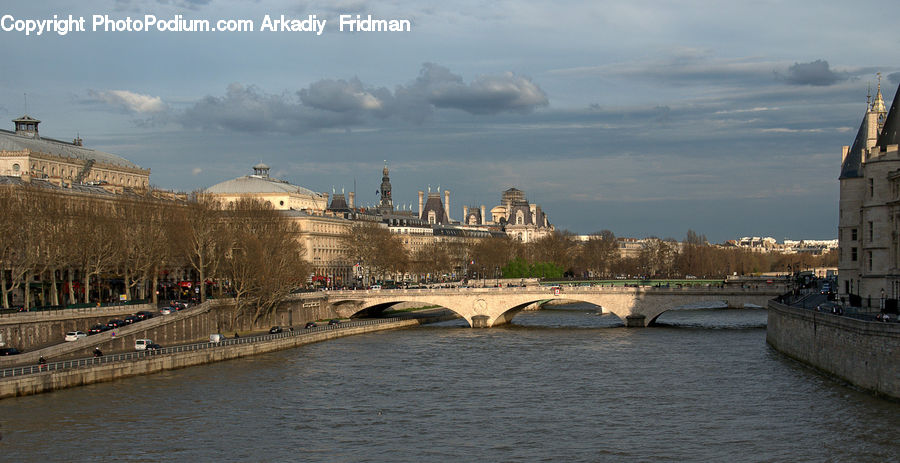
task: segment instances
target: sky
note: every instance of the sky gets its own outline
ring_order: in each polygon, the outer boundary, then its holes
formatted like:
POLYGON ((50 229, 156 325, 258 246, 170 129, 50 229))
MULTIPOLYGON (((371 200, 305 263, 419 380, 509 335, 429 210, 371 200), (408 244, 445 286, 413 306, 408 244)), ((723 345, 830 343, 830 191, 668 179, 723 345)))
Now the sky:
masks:
POLYGON ((900 80, 900 36, 894 35, 893 2, 751 1, 603 1, 257 0, 104 0, 84 2, 50 1, 5 3, 0 9, 0 25, 15 26, 16 21, 85 17, 85 31, 30 33, 0 30, 0 117, 10 121, 26 112, 42 121, 41 135, 69 141, 79 134, 87 147, 114 153, 152 171, 151 183, 161 188, 192 192, 248 173, 260 160, 271 166, 271 175, 319 192, 356 190, 358 205, 375 204, 384 161, 389 165, 395 205, 417 208, 417 190, 451 191, 451 218, 459 220, 463 205, 495 207, 503 190, 515 186, 541 206, 556 227, 584 235, 609 228, 618 236, 683 239, 690 228, 716 242, 748 236, 800 239, 836 239, 841 146, 850 145, 863 117, 868 89, 874 94, 879 71, 886 105, 890 105, 900 80), (115 19, 204 20, 252 20, 253 32, 94 31, 93 14, 115 19), (410 32, 353 32, 339 30, 339 15, 409 20, 410 32), (327 20, 323 32, 260 30, 266 17, 327 20))

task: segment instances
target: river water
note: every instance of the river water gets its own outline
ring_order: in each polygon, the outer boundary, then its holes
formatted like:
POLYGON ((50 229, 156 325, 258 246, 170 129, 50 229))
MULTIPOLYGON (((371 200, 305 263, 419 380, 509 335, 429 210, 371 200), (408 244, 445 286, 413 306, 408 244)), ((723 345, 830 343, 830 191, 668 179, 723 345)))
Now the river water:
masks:
POLYGON ((900 461, 900 404, 881 400, 822 376, 777 353, 765 343, 766 311, 758 309, 669 311, 660 318, 661 327, 627 330, 615 316, 597 314, 593 305, 577 304, 518 315, 508 326, 475 331, 457 322, 348 337, 270 354, 44 394, 0 401, 0 461, 21 462, 89 461, 193 462, 197 461, 446 462, 732 461, 820 462, 825 461, 900 461))

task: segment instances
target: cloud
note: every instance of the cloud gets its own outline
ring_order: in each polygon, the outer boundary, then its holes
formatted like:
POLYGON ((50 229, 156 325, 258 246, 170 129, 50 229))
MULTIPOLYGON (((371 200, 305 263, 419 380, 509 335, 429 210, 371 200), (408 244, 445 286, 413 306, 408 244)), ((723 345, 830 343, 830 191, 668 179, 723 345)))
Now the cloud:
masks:
POLYGON ((125 90, 115 90, 99 91, 89 90, 88 94, 91 100, 107 104, 130 113, 151 114, 167 111, 168 107, 161 98, 143 94, 136 93, 125 90))
POLYGON ((447 68, 431 63, 424 64, 419 77, 408 89, 412 94, 419 93, 431 104, 439 108, 451 108, 458 109, 474 114, 495 114, 503 111, 526 112, 540 106, 545 106, 549 103, 546 94, 535 84, 530 79, 508 72, 498 75, 479 76, 471 83, 465 84, 460 76, 453 74, 447 68))
POLYGON ((900 72, 893 72, 895 73, 888 74, 887 77, 890 82, 896 85, 900 85, 900 72))
POLYGON ((806 63, 796 63, 788 68, 787 75, 783 78, 789 83, 795 85, 803 85, 826 86, 849 79, 849 74, 844 72, 835 72, 831 70, 828 62, 822 59, 806 63))
POLYGON ((314 108, 332 111, 341 112, 360 110, 380 110, 383 106, 382 98, 391 97, 387 89, 371 90, 366 90, 359 79, 355 78, 349 81, 341 80, 321 80, 310 85, 309 89, 303 89, 298 92, 301 100, 304 104, 314 108), (381 99, 374 93, 382 94, 381 99))
POLYGON ((445 67, 427 62, 422 67, 418 77, 410 83, 397 85, 393 92, 387 88, 368 86, 359 79, 321 79, 294 93, 267 94, 252 85, 230 84, 224 96, 206 96, 189 107, 177 118, 184 126, 255 132, 273 132, 292 133, 329 129, 346 129, 368 125, 376 120, 393 119, 416 123, 420 123, 432 117, 435 111, 442 109, 460 110, 472 115, 495 115, 501 113, 526 113, 549 103, 547 96, 541 88, 530 79, 510 72, 494 75, 481 75, 468 83, 445 67))
POLYGON ((198 167, 192 169, 192 175, 196 176, 202 173, 203 171, 203 169, 198 167))

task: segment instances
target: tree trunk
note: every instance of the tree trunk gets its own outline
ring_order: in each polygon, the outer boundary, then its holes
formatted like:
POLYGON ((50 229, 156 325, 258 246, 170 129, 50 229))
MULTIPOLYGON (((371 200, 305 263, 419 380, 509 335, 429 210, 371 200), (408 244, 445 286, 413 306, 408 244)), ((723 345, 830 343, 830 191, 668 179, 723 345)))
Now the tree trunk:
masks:
POLYGON ((124 283, 125 289, 126 299, 130 301, 132 299, 131 294, 132 294, 131 287, 131 277, 130 270, 126 268, 125 273, 124 283))
POLYGON ((30 308, 30 289, 31 271, 26 271, 24 278, 24 307, 26 310, 30 308))
POLYGON ((57 280, 56 269, 50 270, 51 280, 51 285, 52 299, 51 304, 55 306, 61 305, 60 304, 58 290, 57 280))
POLYGON ((67 270, 68 295, 69 304, 75 305, 76 301, 75 294, 73 285, 74 285, 73 271, 72 267, 68 267, 67 270))
POLYGON ((84 301, 85 305, 90 303, 89 293, 90 291, 90 274, 86 271, 84 271, 83 279, 84 301))
POLYGON ((154 305, 158 304, 158 294, 156 289, 158 286, 158 276, 159 272, 157 267, 154 267, 154 271, 152 281, 151 293, 152 301, 154 305))
POLYGON ((6 274, 5 270, 0 270, 0 291, 2 291, 2 305, 4 309, 8 309, 9 307, 8 290, 6 284, 6 274))

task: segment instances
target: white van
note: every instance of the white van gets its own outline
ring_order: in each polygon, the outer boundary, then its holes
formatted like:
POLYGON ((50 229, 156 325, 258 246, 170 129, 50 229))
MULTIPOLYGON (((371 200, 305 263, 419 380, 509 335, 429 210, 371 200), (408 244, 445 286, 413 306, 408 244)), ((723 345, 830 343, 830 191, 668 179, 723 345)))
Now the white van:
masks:
POLYGON ((210 343, 218 343, 224 340, 224 336, 221 334, 210 334, 209 339, 210 343))
POLYGON ((152 340, 150 339, 137 339, 135 342, 135 350, 146 350, 148 345, 152 344, 152 340))

